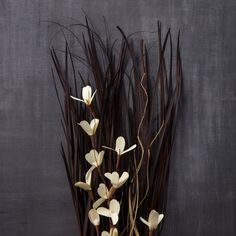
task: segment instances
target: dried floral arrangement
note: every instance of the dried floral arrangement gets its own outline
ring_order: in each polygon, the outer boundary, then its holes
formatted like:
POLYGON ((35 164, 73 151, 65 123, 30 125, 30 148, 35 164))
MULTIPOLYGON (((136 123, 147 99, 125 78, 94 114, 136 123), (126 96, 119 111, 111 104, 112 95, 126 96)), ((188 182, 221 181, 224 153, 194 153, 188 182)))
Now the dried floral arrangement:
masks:
POLYGON ((121 37, 119 41, 112 41, 106 28, 104 35, 100 36, 86 16, 85 24, 79 23, 75 25, 81 28, 81 34, 77 35, 70 27, 60 25, 62 31, 66 31, 73 35, 83 53, 78 55, 70 48, 66 39, 66 46, 64 52, 51 47, 51 55, 54 65, 52 75, 57 96, 62 114, 61 122, 66 140, 61 142, 61 155, 63 159, 73 200, 78 226, 78 235, 100 235, 104 236, 113 235, 161 235, 166 207, 171 152, 173 147, 178 108, 181 90, 182 72, 179 41, 179 34, 176 46, 174 58, 170 28, 163 39, 161 25, 158 21, 157 40, 154 46, 159 51, 155 59, 155 64, 151 69, 149 51, 143 39, 140 39, 138 48, 131 35, 126 36, 120 27, 117 27, 121 37), (150 72, 155 68, 155 73, 150 72))

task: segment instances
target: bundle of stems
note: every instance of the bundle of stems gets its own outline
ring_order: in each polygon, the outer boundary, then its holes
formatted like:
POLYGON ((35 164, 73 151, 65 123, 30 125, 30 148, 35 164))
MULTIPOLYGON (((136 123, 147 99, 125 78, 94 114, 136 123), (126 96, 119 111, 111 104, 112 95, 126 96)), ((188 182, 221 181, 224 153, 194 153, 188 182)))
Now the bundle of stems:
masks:
POLYGON ((121 39, 112 41, 107 29, 101 37, 91 23, 85 18, 85 24, 77 23, 82 32, 77 36, 69 27, 61 26, 62 30, 71 33, 80 46, 80 54, 70 47, 65 36, 66 44, 64 51, 51 47, 51 56, 55 68, 51 70, 57 96, 62 114, 61 122, 65 137, 61 143, 61 155, 64 161, 66 171, 76 214, 78 227, 78 235, 151 235, 156 234, 161 236, 164 220, 161 222, 166 210, 170 164, 170 159, 173 146, 181 88, 182 74, 179 39, 179 34, 175 48, 175 53, 173 53, 171 33, 169 28, 163 39, 161 25, 158 21, 157 40, 154 46, 158 53, 153 60, 143 38, 138 41, 133 39, 131 35, 127 37, 120 27, 117 27, 121 39))

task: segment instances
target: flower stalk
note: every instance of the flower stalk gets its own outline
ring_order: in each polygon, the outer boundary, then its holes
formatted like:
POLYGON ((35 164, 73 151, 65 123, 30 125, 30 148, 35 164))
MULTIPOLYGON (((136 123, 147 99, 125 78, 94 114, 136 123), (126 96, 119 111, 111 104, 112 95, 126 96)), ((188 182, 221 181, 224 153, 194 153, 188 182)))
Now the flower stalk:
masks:
POLYGON ((149 236, 153 236, 153 230, 149 230, 148 235, 149 236))

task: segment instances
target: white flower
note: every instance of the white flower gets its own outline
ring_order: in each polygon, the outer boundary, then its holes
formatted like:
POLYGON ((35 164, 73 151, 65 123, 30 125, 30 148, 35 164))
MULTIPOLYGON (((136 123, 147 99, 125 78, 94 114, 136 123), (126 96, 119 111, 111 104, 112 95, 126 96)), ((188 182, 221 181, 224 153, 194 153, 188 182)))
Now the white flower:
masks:
POLYGON ((95 209, 91 209, 88 213, 88 216, 91 223, 95 226, 96 226, 100 225, 100 217, 96 210, 95 209))
POLYGON ((115 149, 110 148, 110 147, 105 146, 101 146, 103 147, 114 151, 117 152, 118 155, 120 156, 136 148, 136 144, 133 145, 129 148, 125 150, 124 151, 125 147, 125 141, 124 137, 120 136, 116 139, 116 142, 115 149))
POLYGON ((157 211, 153 210, 152 209, 149 215, 148 220, 149 221, 147 221, 141 217, 140 218, 141 221, 148 226, 150 231, 157 229, 158 225, 162 220, 164 216, 163 214, 159 214, 157 211))
POLYGON ((97 128, 99 124, 99 119, 93 119, 90 123, 90 124, 86 121, 84 120, 79 123, 79 124, 84 131, 90 136, 94 135, 96 132, 97 128))
POLYGON ((100 207, 97 209, 97 213, 100 215, 107 217, 110 217, 112 221, 113 225, 114 225, 118 222, 119 218, 120 205, 118 201, 114 199, 112 199, 109 204, 109 209, 108 209, 104 207, 100 207))
POLYGON ((111 227, 110 232, 104 231, 102 232, 101 236, 118 236, 118 232, 117 228, 112 228, 111 227))
POLYGON ((101 165, 102 161, 103 161, 104 151, 99 152, 99 153, 94 149, 93 148, 90 152, 85 155, 85 159, 92 165, 90 169, 87 172, 85 176, 85 182, 82 182, 80 181, 76 183, 75 184, 76 187, 79 187, 87 191, 92 190, 91 186, 92 172, 94 169, 101 165))
POLYGON ((108 200, 109 192, 105 184, 101 183, 100 183, 98 188, 97 191, 97 192, 100 197, 98 200, 93 203, 93 208, 95 209, 99 207, 102 203, 106 201, 107 198, 108 200))
POLYGON ((119 175, 117 172, 108 173, 110 172, 108 172, 104 174, 106 178, 107 178, 111 181, 111 185, 112 184, 114 188, 118 189, 119 188, 126 182, 129 177, 129 176, 128 172, 123 172, 123 173, 120 178, 119 175))
POLYGON ((104 155, 104 151, 102 151, 98 153, 97 150, 93 149, 91 150, 90 151, 90 152, 85 155, 85 160, 86 158, 87 162, 93 166, 97 167, 100 166, 103 160, 104 155))
POLYGON ((85 182, 78 181, 80 182, 75 183, 75 186, 83 189, 86 191, 88 191, 92 190, 91 186, 92 172, 96 167, 94 166, 92 166, 87 172, 85 176, 85 182))
POLYGON ((92 95, 92 89, 89 85, 84 87, 83 86, 82 93, 82 98, 84 99, 80 99, 73 96, 70 96, 72 99, 83 102, 84 103, 89 106, 90 105, 91 105, 93 99, 96 93, 96 89, 95 91, 92 95))

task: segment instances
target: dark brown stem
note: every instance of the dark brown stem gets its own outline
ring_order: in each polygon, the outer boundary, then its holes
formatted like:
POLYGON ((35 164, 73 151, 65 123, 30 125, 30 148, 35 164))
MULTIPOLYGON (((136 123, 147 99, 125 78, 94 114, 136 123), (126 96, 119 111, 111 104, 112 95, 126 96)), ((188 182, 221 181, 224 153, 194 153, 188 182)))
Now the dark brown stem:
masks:
POLYGON ((109 222, 110 228, 113 228, 114 226, 112 222, 111 218, 109 218, 109 222))
POLYGON ((96 115, 93 108, 92 109, 92 105, 91 104, 87 106, 91 114, 94 119, 96 118, 96 115))
POLYGON ((95 226, 97 236, 100 236, 99 227, 100 226, 95 226))
POLYGON ((98 173, 99 175, 102 180, 103 183, 105 184, 106 183, 101 171, 100 166, 97 167, 98 173))
POLYGON ((153 230, 149 230, 148 236, 153 236, 153 230))
POLYGON ((88 190, 88 192, 87 190, 88 194, 89 198, 93 201, 91 202, 94 202, 94 198, 92 190, 88 190))
POLYGON ((116 171, 118 171, 120 163, 120 159, 121 157, 118 153, 117 155, 116 167, 116 171))
POLYGON ((110 189, 108 198, 109 200, 112 199, 113 195, 116 191, 117 189, 115 187, 111 187, 111 189, 110 189))
POLYGON ((95 140, 94 134, 93 136, 90 136, 92 148, 95 149, 96 149, 95 140))

